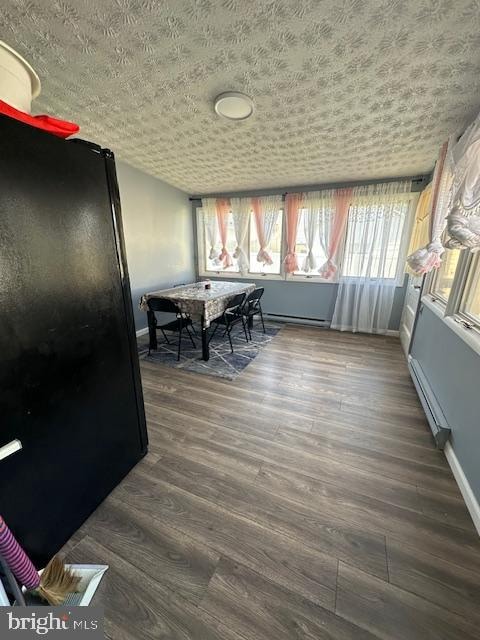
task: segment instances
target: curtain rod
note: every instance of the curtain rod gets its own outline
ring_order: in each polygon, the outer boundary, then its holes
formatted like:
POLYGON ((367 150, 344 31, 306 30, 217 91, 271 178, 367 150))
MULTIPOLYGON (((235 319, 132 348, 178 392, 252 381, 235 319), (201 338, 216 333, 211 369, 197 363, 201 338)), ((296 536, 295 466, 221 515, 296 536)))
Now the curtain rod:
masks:
MULTIPOLYGON (((357 181, 306 185, 288 188, 285 192, 275 187, 262 189, 258 189, 258 191, 234 191, 190 196, 189 201, 200 201, 204 198, 211 197, 221 198, 240 197, 254 197, 257 195, 272 195, 281 194, 283 198, 290 193, 295 193, 329 189, 336 188, 344 188, 358 186, 366 186, 384 183, 410 180, 414 186, 420 187, 424 184, 426 185, 431 178, 431 174, 424 174, 413 176, 377 179, 365 181, 357 181)), ((416 191, 422 189, 413 189, 416 191)))

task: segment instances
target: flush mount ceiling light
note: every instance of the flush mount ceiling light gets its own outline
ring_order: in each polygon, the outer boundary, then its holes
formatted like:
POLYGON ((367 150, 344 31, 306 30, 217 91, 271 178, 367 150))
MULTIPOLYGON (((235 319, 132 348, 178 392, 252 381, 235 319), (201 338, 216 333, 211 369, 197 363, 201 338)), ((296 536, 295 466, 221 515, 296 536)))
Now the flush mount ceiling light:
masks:
POLYGON ((214 107, 217 114, 224 118, 237 121, 246 119, 252 115, 254 110, 254 104, 250 97, 240 92, 226 92, 219 95, 215 98, 214 107))

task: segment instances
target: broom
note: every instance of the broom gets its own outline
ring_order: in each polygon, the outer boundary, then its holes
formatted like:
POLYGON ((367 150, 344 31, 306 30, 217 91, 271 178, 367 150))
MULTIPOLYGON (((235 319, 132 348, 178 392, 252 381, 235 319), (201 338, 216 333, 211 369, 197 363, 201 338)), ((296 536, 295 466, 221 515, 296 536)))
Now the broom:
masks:
POLYGON ((20 583, 29 591, 37 594, 53 606, 59 606, 64 602, 68 594, 75 592, 81 577, 74 575, 72 571, 66 567, 62 559, 58 555, 52 558, 40 576, 33 564, 17 541, 1 516, 0 517, 0 553, 4 558, 10 569, 20 583))

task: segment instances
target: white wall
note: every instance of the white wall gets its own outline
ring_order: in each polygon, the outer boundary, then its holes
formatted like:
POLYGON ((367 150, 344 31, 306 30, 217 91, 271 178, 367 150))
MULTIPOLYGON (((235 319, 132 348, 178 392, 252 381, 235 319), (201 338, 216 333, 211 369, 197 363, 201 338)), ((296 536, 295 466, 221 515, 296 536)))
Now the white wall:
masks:
POLYGON ((121 201, 123 222, 127 256, 136 326, 137 331, 147 326, 146 315, 138 309, 138 301, 143 293, 185 282, 195 281, 192 214, 188 195, 156 178, 146 174, 117 159, 116 164, 121 201))

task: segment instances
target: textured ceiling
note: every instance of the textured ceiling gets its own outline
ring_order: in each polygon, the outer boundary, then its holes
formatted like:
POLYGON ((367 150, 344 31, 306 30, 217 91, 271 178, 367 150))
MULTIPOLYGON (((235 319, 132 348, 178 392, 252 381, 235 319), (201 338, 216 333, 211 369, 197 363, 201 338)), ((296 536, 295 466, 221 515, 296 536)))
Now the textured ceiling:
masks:
POLYGON ((187 0, 1 0, 0 37, 29 59, 41 77, 44 91, 33 107, 36 113, 44 111, 79 122, 82 136, 112 148, 119 158, 191 193, 200 193, 418 174, 431 170, 439 148, 448 133, 462 128, 480 107, 480 0, 187 0), (212 100, 218 93, 230 90, 244 91, 254 99, 255 115, 246 122, 226 122, 213 113, 212 100))

